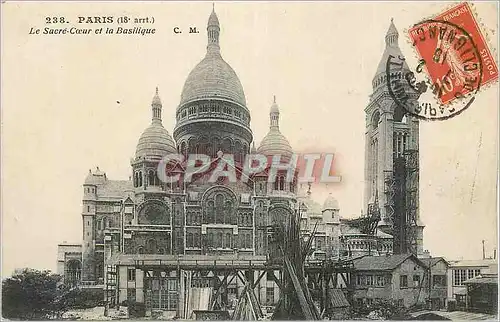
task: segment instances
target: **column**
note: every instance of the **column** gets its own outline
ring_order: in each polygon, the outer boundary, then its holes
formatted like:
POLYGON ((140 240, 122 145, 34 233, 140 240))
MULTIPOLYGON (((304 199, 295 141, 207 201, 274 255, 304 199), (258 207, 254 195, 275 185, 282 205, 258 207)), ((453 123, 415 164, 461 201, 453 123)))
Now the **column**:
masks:
POLYGON ((144 303, 144 272, 140 269, 136 269, 136 302, 139 302, 144 303))
POLYGON ((371 188, 372 183, 371 172, 371 152, 372 154, 371 145, 371 141, 369 129, 367 127, 365 134, 365 154, 364 177, 365 181, 364 194, 364 203, 363 208, 366 212, 368 208, 368 202, 371 197, 372 187, 371 188))
POLYGON ((386 219, 386 210, 384 206, 387 202, 385 192, 385 171, 393 171, 393 150, 394 134, 393 117, 391 112, 385 112, 381 115, 382 123, 379 127, 379 150, 378 148, 379 156, 379 187, 378 185, 379 193, 379 203, 381 214, 382 219, 386 219))
POLYGON ((128 267, 126 266, 118 266, 119 274, 118 273, 119 280, 117 281, 118 285, 119 292, 118 293, 118 303, 122 303, 122 302, 127 300, 127 296, 128 278, 128 267))

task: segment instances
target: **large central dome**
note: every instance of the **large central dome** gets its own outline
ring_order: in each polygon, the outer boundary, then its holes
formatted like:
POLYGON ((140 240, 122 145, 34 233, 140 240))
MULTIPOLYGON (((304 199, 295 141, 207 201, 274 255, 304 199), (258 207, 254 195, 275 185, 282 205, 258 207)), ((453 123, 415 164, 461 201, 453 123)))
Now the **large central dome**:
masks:
POLYGON ((209 18, 207 26, 208 38, 207 52, 205 57, 191 72, 185 82, 181 96, 181 101, 179 107, 191 101, 210 98, 229 100, 246 108, 246 101, 243 88, 237 75, 230 65, 224 61, 220 53, 219 38, 220 27, 218 18, 214 10, 213 10, 209 18))
POLYGON ((246 108, 246 101, 243 89, 238 76, 228 63, 225 62, 219 53, 207 53, 206 57, 193 69, 187 78, 182 91, 180 106, 191 101, 200 99, 213 98, 227 99, 240 105, 246 108))
POLYGON ((186 79, 181 95, 181 99, 176 112, 176 124, 173 135, 180 152, 185 153, 203 153, 214 156, 220 151, 234 155, 236 160, 242 160, 244 155, 249 152, 249 147, 253 137, 250 127, 250 114, 246 104, 245 96, 242 85, 236 73, 226 61, 222 58, 219 41, 220 28, 217 14, 213 10, 208 20, 207 31, 207 44, 205 57, 195 66, 186 79))

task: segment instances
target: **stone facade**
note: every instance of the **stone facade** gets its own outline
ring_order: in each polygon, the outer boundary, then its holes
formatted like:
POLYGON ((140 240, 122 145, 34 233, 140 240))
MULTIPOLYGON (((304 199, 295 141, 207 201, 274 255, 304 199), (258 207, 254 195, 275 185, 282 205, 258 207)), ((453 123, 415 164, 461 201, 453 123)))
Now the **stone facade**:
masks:
MULTIPOLYGON (((169 272, 161 275, 136 267, 137 261, 154 261, 180 259, 248 260, 273 262, 280 259, 280 251, 272 241, 269 227, 279 225, 288 217, 297 212, 300 216, 302 236, 308 239, 314 226, 318 226, 309 260, 351 258, 362 255, 379 255, 392 253, 392 236, 381 231, 369 233, 341 217, 339 203, 330 195, 322 206, 311 199, 310 189, 305 195, 300 191, 296 180, 290 183, 283 180, 287 172, 278 172, 278 181, 269 184, 266 174, 254 175, 245 182, 209 181, 215 162, 206 173, 197 175, 189 182, 177 181, 163 182, 158 175, 158 163, 168 153, 202 153, 219 158, 229 153, 235 155, 235 171, 240 176, 242 169, 242 161, 253 141, 249 114, 243 90, 236 74, 220 55, 218 20, 214 12, 209 18, 207 55, 188 77, 176 113, 177 122, 172 137, 162 124, 162 103, 157 89, 152 101, 152 122, 140 136, 131 165, 130 180, 110 180, 101 169, 90 170, 83 184, 82 213, 82 243, 78 245, 59 245, 58 267, 69 281, 102 288, 113 285, 118 302, 129 300, 143 302, 158 309, 172 310, 182 288, 179 282, 191 273, 186 271, 169 272)), ((270 156, 278 153, 286 157, 293 153, 291 145, 279 129, 279 109, 275 99, 270 110, 270 129, 257 152, 270 156)), ((269 275, 256 286, 260 303, 275 304, 279 297, 278 286, 269 275)), ((181 174, 185 172, 186 160, 171 164, 170 172, 181 174)), ((244 286, 238 281, 229 285, 227 297, 234 296, 244 286)), ((214 276, 193 277, 193 285, 206 285, 214 276)))
MULTIPOLYGON (((364 208, 368 211, 375 206, 380 212, 380 221, 378 227, 386 234, 392 235, 395 239, 394 251, 398 253, 404 253, 410 250, 419 256, 423 255, 423 225, 420 220, 419 212, 418 181, 419 119, 408 113, 401 106, 396 103, 389 93, 386 76, 387 61, 390 55, 394 57, 404 57, 398 45, 398 33, 392 21, 385 38, 386 47, 373 80, 373 92, 370 97, 370 101, 365 109, 366 117, 365 148, 365 181, 364 208), (394 188, 400 175, 398 171, 405 172, 406 158, 413 158, 416 168, 411 177, 406 175, 406 196, 396 194, 398 190, 394 188), (402 218, 410 218, 415 218, 402 223, 402 218), (402 229, 406 231, 404 235, 399 234, 402 229), (408 201, 411 196, 412 202, 408 201)), ((410 71, 405 61, 402 71, 398 71, 393 77, 402 79, 405 73, 410 71)))

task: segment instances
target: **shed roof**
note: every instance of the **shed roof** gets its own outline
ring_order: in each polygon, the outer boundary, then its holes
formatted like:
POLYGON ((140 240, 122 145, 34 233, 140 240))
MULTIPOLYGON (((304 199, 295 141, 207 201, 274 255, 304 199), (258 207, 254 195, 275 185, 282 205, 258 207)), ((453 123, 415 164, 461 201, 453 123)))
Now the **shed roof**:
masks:
POLYGON ((498 285, 498 275, 496 274, 483 274, 464 281, 464 284, 481 284, 498 285))
POLYGON ((443 261, 448 267, 449 263, 442 257, 432 257, 430 258, 423 258, 419 259, 428 267, 431 267, 438 263, 438 262, 443 261))
POLYGON ((355 269, 358 270, 393 270, 403 263, 406 259, 411 258, 415 262, 421 266, 427 268, 427 266, 418 259, 412 254, 395 254, 397 255, 379 256, 366 256, 358 258, 353 260, 355 269))
POLYGON ((330 289, 332 307, 334 308, 338 308, 349 307, 350 305, 346 298, 344 293, 343 293, 342 289, 330 289))

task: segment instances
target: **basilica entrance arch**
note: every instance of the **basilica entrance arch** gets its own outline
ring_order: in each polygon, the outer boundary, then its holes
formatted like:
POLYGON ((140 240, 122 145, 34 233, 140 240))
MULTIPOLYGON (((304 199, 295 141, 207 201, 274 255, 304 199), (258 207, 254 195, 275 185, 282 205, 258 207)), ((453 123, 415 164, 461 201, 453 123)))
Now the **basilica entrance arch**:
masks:
POLYGON ((75 260, 69 260, 66 264, 65 283, 72 286, 76 286, 81 280, 81 276, 82 266, 81 262, 79 260, 73 259, 75 260))

